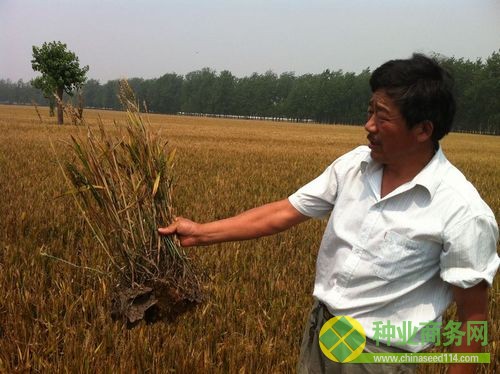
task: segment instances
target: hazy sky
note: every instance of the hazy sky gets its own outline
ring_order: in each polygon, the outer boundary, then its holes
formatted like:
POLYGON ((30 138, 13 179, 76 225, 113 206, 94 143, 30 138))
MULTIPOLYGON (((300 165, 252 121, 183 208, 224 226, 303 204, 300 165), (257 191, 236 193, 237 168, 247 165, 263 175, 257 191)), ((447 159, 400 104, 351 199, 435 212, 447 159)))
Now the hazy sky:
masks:
POLYGON ((434 51, 445 55, 472 59, 483 58, 500 49, 500 0, 269 0, 182 0, 0 0, 0 78, 21 79, 27 80, 37 75, 31 70, 32 45, 41 45, 44 41, 61 40, 79 56, 81 64, 90 66, 89 77, 98 79, 102 82, 121 77, 136 77, 153 78, 171 72, 182 74, 208 66, 218 71, 226 69, 239 77, 268 70, 276 72, 293 71, 299 74, 320 72, 326 69, 358 72, 367 67, 374 68, 388 59, 408 57, 414 51, 427 53, 434 51))

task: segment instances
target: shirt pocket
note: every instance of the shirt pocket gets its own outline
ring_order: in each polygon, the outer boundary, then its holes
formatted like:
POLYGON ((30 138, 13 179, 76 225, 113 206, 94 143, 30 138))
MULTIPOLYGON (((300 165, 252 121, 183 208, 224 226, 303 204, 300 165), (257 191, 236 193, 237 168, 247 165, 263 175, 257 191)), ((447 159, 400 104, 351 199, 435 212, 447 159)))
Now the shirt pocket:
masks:
POLYGON ((433 250, 433 246, 431 242, 421 241, 415 241, 393 231, 387 231, 383 240, 378 248, 369 253, 370 262, 376 276, 389 281, 416 276, 415 278, 420 278, 417 276, 423 272, 429 272, 433 267, 437 272, 439 268, 438 263, 439 257, 437 252, 433 250))

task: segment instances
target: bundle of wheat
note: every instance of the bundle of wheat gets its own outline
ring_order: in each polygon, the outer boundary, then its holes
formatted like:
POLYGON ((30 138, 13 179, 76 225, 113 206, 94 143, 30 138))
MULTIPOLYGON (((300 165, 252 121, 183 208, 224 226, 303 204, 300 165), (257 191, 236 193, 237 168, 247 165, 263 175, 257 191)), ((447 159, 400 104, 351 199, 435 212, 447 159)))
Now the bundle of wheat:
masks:
POLYGON ((108 134, 101 120, 97 131, 87 126, 87 141, 71 137, 71 148, 75 157, 62 168, 78 207, 101 248, 109 258, 110 264, 108 271, 117 284, 113 299, 113 317, 123 319, 129 324, 134 324, 142 319, 149 321, 173 318, 201 301, 200 281, 190 260, 174 238, 158 236, 157 227, 170 223, 173 219, 172 198, 172 173, 175 149, 167 153, 167 143, 152 133, 149 124, 144 122, 134 95, 127 81, 122 81, 120 85, 120 99, 128 115, 124 134, 119 139, 108 134))

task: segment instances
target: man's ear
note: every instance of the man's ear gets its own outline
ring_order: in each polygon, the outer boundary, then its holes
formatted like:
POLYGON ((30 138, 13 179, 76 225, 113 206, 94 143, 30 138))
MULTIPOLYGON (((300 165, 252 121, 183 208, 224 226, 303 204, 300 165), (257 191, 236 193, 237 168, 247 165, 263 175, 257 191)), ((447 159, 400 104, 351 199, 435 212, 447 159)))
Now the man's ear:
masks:
POLYGON ((419 142, 425 142, 431 139, 432 137, 434 127, 432 122, 428 120, 426 120, 419 123, 415 126, 414 127, 414 132, 416 137, 419 142))

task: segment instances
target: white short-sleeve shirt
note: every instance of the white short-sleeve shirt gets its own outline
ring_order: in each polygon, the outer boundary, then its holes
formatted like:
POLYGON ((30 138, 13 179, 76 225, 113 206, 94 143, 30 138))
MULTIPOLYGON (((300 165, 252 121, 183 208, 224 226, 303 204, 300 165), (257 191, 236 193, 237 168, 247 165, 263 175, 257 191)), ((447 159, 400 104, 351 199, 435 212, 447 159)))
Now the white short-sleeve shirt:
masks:
MULTIPOLYGON (((314 217, 330 215, 317 258, 314 297, 323 302, 334 315, 346 315, 356 318, 363 326, 368 337, 374 338, 373 321, 389 321, 398 327, 408 320, 415 326, 432 321, 438 321, 452 300, 451 284, 464 288, 472 287, 484 279, 491 285, 500 262, 496 249, 498 229, 494 214, 459 170, 448 161, 440 149, 422 171, 413 179, 381 198, 382 165, 371 159, 369 147, 361 146, 336 160, 318 177, 289 197, 291 204, 304 215, 314 217)), ((405 345, 400 343, 402 348, 415 352, 423 349, 430 345, 405 345)), ((399 343, 395 337, 390 343, 399 343)))

